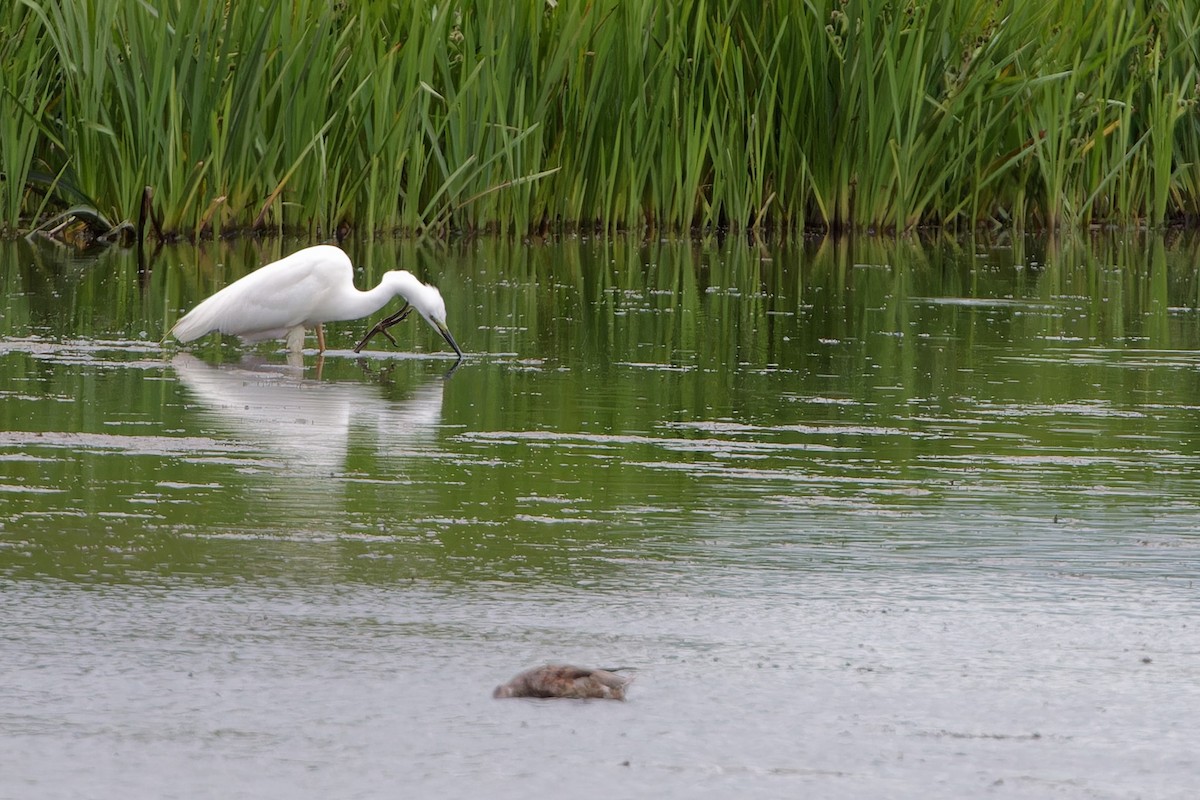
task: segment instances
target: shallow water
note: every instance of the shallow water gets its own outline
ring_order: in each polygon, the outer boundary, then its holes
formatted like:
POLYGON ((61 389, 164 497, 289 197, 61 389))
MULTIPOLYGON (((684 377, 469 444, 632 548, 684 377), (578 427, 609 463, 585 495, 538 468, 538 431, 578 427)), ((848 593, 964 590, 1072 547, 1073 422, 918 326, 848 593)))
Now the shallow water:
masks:
POLYGON ((1108 237, 1085 242, 835 242, 769 247, 746 243, 569 239, 558 243, 348 244, 366 283, 399 261, 444 288, 452 331, 470 356, 454 373, 438 337, 418 320, 399 328, 401 349, 377 341, 364 359, 348 351, 366 325, 333 325, 325 359, 208 340, 183 348, 156 344, 167 323, 215 288, 297 244, 251 242, 157 253, 140 272, 132 252, 74 260, 28 243, 0 245, 0 675, 0 797, 525 797, 564 792, 577 797, 1191 797, 1200 767, 1200 599, 1200 285, 1194 241, 1108 237), (627 703, 491 700, 491 688, 521 669, 550 659, 629 669, 636 677, 627 703))

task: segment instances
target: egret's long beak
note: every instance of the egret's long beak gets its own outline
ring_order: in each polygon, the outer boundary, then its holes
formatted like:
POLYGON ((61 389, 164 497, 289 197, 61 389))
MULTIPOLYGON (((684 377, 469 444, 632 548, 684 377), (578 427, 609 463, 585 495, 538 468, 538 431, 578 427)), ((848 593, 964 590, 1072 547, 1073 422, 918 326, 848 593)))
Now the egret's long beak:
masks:
POLYGON ((457 344, 451 333, 445 325, 440 323, 436 325, 438 331, 456 353, 459 361, 463 359, 464 355, 461 349, 457 344))

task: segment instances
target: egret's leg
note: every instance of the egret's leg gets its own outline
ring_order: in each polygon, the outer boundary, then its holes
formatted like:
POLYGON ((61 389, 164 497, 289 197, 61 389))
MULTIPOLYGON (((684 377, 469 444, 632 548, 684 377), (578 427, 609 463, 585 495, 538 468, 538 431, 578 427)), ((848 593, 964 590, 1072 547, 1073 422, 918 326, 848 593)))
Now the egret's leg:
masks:
POLYGON ((402 321, 411 313, 412 309, 411 305, 406 302, 404 306, 396 313, 379 321, 376 325, 372 327, 364 337, 354 348, 354 353, 359 353, 371 338, 377 333, 381 333, 396 347, 398 344, 394 337, 386 329, 402 321))
POLYGON ((295 353, 301 353, 303 349, 305 334, 305 330, 303 326, 298 325, 288 329, 286 341, 288 351, 295 353))
POLYGON ((323 353, 326 348, 322 324, 318 323, 315 329, 318 343, 318 352, 323 353))

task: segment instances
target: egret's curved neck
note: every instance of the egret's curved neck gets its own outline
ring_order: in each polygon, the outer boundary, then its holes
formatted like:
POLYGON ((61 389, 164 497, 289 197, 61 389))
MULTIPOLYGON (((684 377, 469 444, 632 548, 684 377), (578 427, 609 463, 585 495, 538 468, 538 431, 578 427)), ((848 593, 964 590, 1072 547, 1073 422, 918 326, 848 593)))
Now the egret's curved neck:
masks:
POLYGON ((421 286, 420 281, 410 273, 404 270, 386 272, 376 287, 365 291, 354 290, 342 296, 340 302, 335 310, 336 316, 330 316, 329 321, 357 319, 371 315, 385 306, 394 298, 398 296, 406 298, 414 294, 421 286))

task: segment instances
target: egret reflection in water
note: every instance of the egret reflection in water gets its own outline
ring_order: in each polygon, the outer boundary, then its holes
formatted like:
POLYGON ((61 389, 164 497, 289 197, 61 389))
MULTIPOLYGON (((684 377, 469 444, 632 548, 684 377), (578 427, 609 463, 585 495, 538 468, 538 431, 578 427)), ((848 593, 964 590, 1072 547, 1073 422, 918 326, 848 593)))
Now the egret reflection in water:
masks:
POLYGON ((379 386, 372 383, 322 381, 305 378, 291 367, 267 364, 211 365, 187 353, 179 353, 171 363, 181 383, 202 406, 202 414, 221 431, 261 451, 263 456, 279 458, 291 473, 299 470, 325 476, 336 475, 345 470, 349 442, 362 441, 393 457, 409 454, 427 455, 438 446, 436 432, 441 421, 444 381, 437 378, 419 386, 403 401, 385 399, 379 386))

